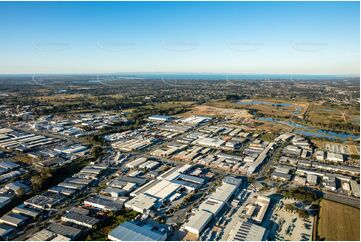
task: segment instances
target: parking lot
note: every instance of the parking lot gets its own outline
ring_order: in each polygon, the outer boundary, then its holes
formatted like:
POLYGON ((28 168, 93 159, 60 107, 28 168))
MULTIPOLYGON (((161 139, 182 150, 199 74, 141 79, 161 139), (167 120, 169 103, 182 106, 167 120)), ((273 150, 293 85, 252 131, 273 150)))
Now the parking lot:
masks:
MULTIPOLYGON (((278 240, 293 240, 291 241, 304 240, 302 241, 312 240, 313 219, 311 217, 307 219, 301 218, 297 213, 293 212, 289 212, 285 210, 284 205, 282 206, 278 203, 272 215, 272 220, 276 223, 270 234, 271 239, 278 240)), ((282 199, 281 201, 285 204, 295 202, 290 199, 282 199)))

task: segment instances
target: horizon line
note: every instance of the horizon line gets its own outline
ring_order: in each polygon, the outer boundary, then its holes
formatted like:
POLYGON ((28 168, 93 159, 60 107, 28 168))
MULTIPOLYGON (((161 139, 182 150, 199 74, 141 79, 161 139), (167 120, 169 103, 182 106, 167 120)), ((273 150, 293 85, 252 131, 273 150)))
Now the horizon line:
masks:
POLYGON ((319 74, 305 73, 237 73, 215 72, 143 72, 138 72, 83 72, 76 72, 70 73, 62 72, 56 73, 58 72, 48 73, 0 73, 0 76, 9 76, 20 75, 24 76, 53 75, 120 75, 118 74, 127 75, 157 75, 222 75, 226 76, 239 75, 245 75, 266 76, 264 75, 273 76, 322 76, 355 77, 360 77, 360 74, 331 74, 323 73, 319 74))

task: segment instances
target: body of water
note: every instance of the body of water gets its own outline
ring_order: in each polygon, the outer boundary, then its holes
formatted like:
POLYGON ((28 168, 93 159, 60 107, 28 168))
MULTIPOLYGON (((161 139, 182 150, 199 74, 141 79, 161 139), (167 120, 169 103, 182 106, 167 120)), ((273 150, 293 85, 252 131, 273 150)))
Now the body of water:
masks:
POLYGON ((312 127, 295 123, 291 121, 285 121, 272 118, 258 118, 258 120, 271 122, 283 124, 296 128, 297 128, 294 132, 305 136, 322 138, 335 139, 339 139, 344 140, 346 139, 359 140, 360 136, 358 135, 351 134, 347 133, 330 131, 327 130, 315 129, 312 127))

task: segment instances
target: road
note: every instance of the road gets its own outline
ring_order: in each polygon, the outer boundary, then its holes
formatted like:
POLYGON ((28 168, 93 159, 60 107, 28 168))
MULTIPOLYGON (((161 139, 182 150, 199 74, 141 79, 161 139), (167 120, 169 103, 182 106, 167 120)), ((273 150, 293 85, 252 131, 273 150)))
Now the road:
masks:
POLYGON ((264 177, 268 171, 275 163, 275 158, 279 151, 280 153, 281 151, 280 149, 284 147, 283 145, 278 147, 277 146, 279 145, 275 144, 275 148, 276 147, 272 152, 272 154, 268 159, 259 172, 255 178, 257 180, 264 177))
POLYGON ((344 204, 348 205, 353 207, 360 208, 360 199, 355 197, 352 197, 340 194, 332 193, 327 191, 323 191, 324 193, 323 198, 326 199, 344 204))

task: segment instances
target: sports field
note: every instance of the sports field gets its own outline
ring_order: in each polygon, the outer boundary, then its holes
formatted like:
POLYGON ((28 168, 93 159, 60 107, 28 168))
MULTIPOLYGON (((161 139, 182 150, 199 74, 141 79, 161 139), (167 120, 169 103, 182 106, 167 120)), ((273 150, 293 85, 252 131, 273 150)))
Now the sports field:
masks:
POLYGON ((321 205, 320 216, 318 222, 318 229, 317 233, 320 240, 327 240, 332 241, 336 240, 341 241, 360 241, 360 210, 356 208, 345 205, 331 201, 323 199, 320 204, 321 205))

